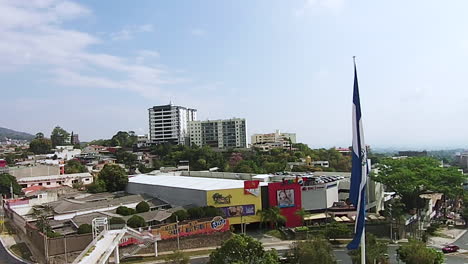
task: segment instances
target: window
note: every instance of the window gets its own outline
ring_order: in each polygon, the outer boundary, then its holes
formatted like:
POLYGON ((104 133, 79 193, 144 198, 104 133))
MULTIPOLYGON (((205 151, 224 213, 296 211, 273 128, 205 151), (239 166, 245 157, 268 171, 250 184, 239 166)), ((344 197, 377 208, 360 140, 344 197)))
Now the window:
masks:
POLYGON ((42 186, 43 184, 44 183, 39 183, 39 186, 42 186))
POLYGON ((50 185, 52 183, 48 182, 47 181, 46 185, 50 185))

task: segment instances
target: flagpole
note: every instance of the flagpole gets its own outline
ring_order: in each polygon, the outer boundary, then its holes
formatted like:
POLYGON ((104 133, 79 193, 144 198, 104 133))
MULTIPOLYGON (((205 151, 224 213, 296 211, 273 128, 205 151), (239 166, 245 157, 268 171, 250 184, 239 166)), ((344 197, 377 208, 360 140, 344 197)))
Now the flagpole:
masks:
POLYGON ((365 225, 364 225, 362 234, 361 239, 361 264, 366 264, 366 257, 365 259, 366 254, 365 237, 365 225))
MULTIPOLYGON (((364 215, 362 231, 360 243, 361 263, 362 264, 366 264, 366 253, 365 234, 365 210, 366 212, 365 207, 366 202, 365 202, 360 206, 364 205, 364 215)), ((353 63, 356 70, 356 56, 353 56, 353 63)), ((368 178, 367 177, 367 174, 366 172, 364 177, 368 178)), ((355 79, 356 77, 357 76, 355 71, 355 79)), ((366 171, 367 173, 367 169, 366 167, 366 171)), ((357 217, 356 220, 357 221, 358 221, 357 217)), ((365 158, 367 159, 366 155, 365 158)))

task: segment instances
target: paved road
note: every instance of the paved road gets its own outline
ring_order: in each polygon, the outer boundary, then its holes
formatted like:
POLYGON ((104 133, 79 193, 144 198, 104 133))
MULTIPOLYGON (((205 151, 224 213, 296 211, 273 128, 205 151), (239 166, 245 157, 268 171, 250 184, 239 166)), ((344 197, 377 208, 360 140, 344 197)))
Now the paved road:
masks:
POLYGON ((462 249, 468 250, 468 232, 464 232, 466 233, 458 239, 458 240, 453 243, 458 246, 462 249))
MULTIPOLYGON (((334 249, 334 253, 337 260, 338 264, 352 264, 351 258, 348 255, 346 249, 334 249)), ((454 255, 446 255, 446 261, 443 263, 450 264, 468 264, 468 258, 460 256, 454 255)), ((404 262, 398 261, 396 251, 399 245, 389 245, 388 252, 391 264, 395 264, 399 263, 403 264, 404 262)), ((201 257, 196 259, 193 259, 189 262, 192 264, 206 264, 208 261, 208 257, 201 257)), ((280 254, 285 252, 285 249, 279 249, 278 251, 280 254)))
POLYGON ((19 261, 12 257, 5 249, 1 243, 0 244, 0 264, 20 264, 25 263, 20 261, 19 261))

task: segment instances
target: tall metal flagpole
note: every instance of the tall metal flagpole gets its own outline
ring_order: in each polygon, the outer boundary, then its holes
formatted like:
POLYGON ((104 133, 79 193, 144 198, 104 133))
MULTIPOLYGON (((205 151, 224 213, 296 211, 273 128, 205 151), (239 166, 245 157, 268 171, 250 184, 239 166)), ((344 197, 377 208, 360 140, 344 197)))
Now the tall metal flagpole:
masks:
MULTIPOLYGON (((365 233, 365 215, 364 215, 363 224, 361 237, 360 246, 361 260, 361 264, 366 264, 366 254, 365 233)), ((361 176, 366 178, 364 179, 360 178, 362 183, 363 179, 365 182, 367 179, 367 169, 368 171, 367 164, 367 154, 360 158, 362 158, 361 162, 366 162, 366 166, 361 166, 361 176)), ((355 68, 356 66, 356 59, 355 61, 356 56, 353 56, 353 61, 355 68)), ((362 204, 360 201, 361 206, 365 206, 366 204, 365 200, 362 204)), ((367 186, 365 185, 364 189, 364 193, 366 192, 366 190, 367 186)), ((365 214, 366 209, 364 207, 364 214, 365 214)), ((365 195, 364 196, 360 198, 365 198, 365 195)), ((355 221, 358 221, 357 217, 355 221)), ((359 191, 362 192, 361 188, 359 191)), ((365 148, 365 144, 363 147, 365 148)))

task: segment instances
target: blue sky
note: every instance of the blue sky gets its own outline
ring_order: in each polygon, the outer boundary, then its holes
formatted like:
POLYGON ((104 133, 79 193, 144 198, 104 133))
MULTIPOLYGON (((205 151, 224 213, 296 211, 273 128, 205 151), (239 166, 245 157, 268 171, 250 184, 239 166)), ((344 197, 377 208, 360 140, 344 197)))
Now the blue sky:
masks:
POLYGON ((199 119, 242 117, 247 118, 248 134, 272 132, 276 129, 297 134, 299 140, 314 147, 346 146, 351 144, 352 55, 357 57, 366 140, 371 146, 416 148, 468 146, 468 126, 464 120, 468 113, 468 68, 467 1, 355 1, 341 0, 275 1, 108 1, 18 0, 14 1, 0 1, 0 72, 2 96, 0 126, 33 133, 40 131, 49 134, 55 124, 80 134, 82 140, 110 137, 119 130, 133 130, 140 134, 147 131, 147 109, 153 105, 172 103, 198 109, 199 119))

